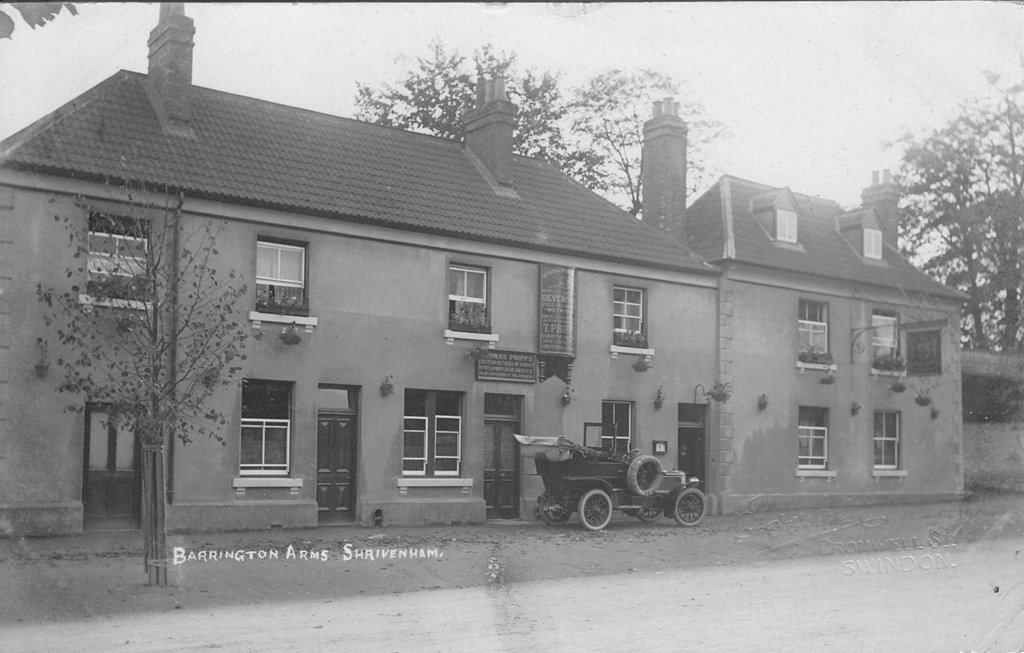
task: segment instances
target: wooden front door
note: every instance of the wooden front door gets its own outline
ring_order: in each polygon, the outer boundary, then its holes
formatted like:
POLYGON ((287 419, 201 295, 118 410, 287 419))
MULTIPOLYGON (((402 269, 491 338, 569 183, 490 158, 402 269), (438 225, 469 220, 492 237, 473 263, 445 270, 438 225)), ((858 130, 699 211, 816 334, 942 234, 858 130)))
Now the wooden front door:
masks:
POLYGON ((487 519, 516 519, 519 515, 520 493, 519 475, 519 447, 513 436, 520 428, 520 397, 515 395, 485 394, 484 436, 484 477, 483 486, 487 519))
POLYGON ((354 519, 356 476, 357 421, 355 413, 335 413, 320 411, 318 415, 317 490, 318 518, 320 524, 354 519))
POLYGON ((486 518, 513 519, 519 516, 518 445, 512 435, 518 430, 518 423, 486 419, 484 427, 485 466, 484 471, 484 494, 486 505, 486 518))
POLYGON ((139 529, 141 506, 141 479, 140 450, 133 432, 127 428, 111 423, 105 410, 100 407, 88 407, 86 413, 84 447, 83 500, 84 528, 90 530, 139 529))
POLYGON ((706 440, 706 404, 684 404, 680 403, 678 407, 677 441, 678 449, 678 469, 685 472, 688 477, 697 477, 706 484, 707 480, 705 462, 706 440))

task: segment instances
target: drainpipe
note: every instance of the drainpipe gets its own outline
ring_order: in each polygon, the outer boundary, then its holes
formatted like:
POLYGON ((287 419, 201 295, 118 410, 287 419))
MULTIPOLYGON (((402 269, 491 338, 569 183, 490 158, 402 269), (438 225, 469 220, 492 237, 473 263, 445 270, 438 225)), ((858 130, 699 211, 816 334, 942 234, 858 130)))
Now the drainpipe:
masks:
MULTIPOLYGON (((172 273, 175 287, 171 299, 171 327, 172 339, 170 345, 170 374, 172 381, 172 395, 176 393, 177 365, 177 334, 178 320, 179 262, 181 209, 184 201, 184 193, 179 191, 176 205, 173 214, 174 220, 172 242, 173 249, 172 266, 172 273)), ((174 491, 175 445, 176 435, 172 428, 167 445, 167 456, 166 501, 168 505, 173 504, 174 491)))

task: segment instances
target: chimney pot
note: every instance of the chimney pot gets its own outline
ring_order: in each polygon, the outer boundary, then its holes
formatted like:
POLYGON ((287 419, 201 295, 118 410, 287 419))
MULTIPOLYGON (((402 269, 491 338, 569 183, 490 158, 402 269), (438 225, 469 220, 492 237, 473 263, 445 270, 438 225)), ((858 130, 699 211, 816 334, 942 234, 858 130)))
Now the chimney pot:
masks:
POLYGON ((515 108, 508 100, 505 91, 505 79, 499 76, 491 80, 478 79, 477 106, 463 118, 463 131, 465 143, 469 150, 476 155, 497 183, 506 186, 511 186, 513 181, 513 136, 515 108))
POLYGON ((687 131, 686 124, 676 114, 676 104, 673 97, 654 102, 653 117, 643 125, 643 138, 641 167, 642 187, 642 220, 658 227, 675 239, 682 240, 684 236, 684 215, 686 203, 687 131))
POLYGON ((883 172, 883 183, 888 184, 892 182, 891 173, 889 169, 885 169, 883 172))
POLYGON ((172 128, 189 127, 191 120, 192 55, 195 30, 192 19, 184 14, 184 3, 161 3, 158 24, 149 35, 149 52, 148 81, 159 104, 158 112, 168 120, 172 128))

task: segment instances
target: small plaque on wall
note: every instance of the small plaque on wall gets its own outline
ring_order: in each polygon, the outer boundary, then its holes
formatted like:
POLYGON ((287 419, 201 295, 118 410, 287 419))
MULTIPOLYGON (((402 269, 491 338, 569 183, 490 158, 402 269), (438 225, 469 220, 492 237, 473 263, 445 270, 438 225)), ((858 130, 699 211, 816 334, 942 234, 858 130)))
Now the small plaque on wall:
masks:
POLYGON ((656 455, 667 455, 667 441, 655 440, 653 442, 653 453, 656 455))

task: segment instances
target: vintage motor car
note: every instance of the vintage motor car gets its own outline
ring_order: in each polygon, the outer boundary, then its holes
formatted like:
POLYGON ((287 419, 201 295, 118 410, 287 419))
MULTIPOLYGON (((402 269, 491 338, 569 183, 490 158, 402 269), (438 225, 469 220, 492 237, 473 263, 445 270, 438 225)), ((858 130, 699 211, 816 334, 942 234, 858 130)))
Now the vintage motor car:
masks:
POLYGON ((613 510, 619 510, 645 521, 655 521, 663 515, 671 516, 679 526, 694 526, 702 520, 707 510, 706 497, 699 488, 700 479, 687 477, 683 471, 663 470, 658 459, 634 449, 623 454, 580 445, 562 436, 534 437, 516 434, 522 453, 534 459, 537 471, 543 480, 545 491, 538 499, 538 514, 549 525, 565 524, 576 511, 584 528, 596 531, 605 528, 611 520, 613 510))

